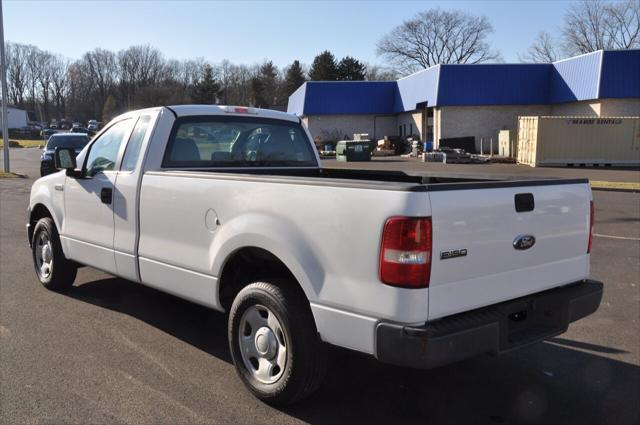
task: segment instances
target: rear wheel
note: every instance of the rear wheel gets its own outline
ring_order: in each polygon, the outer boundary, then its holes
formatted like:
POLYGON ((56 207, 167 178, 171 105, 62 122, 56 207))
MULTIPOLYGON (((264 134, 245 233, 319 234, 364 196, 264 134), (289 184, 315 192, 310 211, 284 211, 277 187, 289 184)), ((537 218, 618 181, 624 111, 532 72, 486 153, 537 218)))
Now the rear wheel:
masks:
POLYGON ((74 262, 67 260, 62 251, 59 236, 53 220, 49 216, 39 220, 35 226, 32 241, 32 251, 34 267, 37 275, 41 283, 48 289, 59 291, 66 290, 72 286, 76 276, 77 270, 77 266, 74 262))
POLYGON ((326 367, 326 347, 319 339, 308 301, 294 286, 296 282, 284 281, 252 283, 241 290, 236 297, 230 311, 228 332, 231 353, 237 371, 244 384, 258 398, 267 403, 274 405, 282 405, 292 403, 308 396, 320 386, 326 367))

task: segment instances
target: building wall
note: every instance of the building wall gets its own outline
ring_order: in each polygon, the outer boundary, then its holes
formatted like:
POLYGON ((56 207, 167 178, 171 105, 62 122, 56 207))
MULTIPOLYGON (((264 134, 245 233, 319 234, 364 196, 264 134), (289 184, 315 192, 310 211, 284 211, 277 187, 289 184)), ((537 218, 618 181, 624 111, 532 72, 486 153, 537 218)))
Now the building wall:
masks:
POLYGON ((404 113, 398 114, 397 119, 397 127, 394 134, 399 136, 400 127, 402 127, 403 131, 402 135, 405 136, 418 135, 422 141, 423 140, 422 127, 422 111, 418 112, 414 112, 404 113))
POLYGON ((640 117, 640 98, 629 98, 625 99, 605 99, 601 100, 601 116, 606 117, 610 117, 614 116, 619 117, 640 117))
POLYGON ((550 115, 555 116, 570 116, 593 117, 598 117, 601 113, 601 108, 600 101, 586 101, 565 103, 553 105, 551 107, 550 115))
MULTIPOLYGON (((498 152, 498 132, 504 129, 512 131, 514 138, 517 133, 519 116, 583 116, 587 117, 610 116, 640 116, 640 98, 629 98, 627 99, 606 99, 594 101, 582 101, 551 105, 496 105, 474 106, 446 106, 434 108, 433 125, 435 147, 440 138, 475 137, 477 150, 480 151, 480 139, 483 138, 482 146, 485 153, 489 152, 491 138, 493 138, 494 154, 498 152)), ((337 141, 346 137, 351 138, 354 133, 367 133, 373 138, 380 139, 386 136, 399 136, 399 126, 406 128, 407 134, 419 135, 421 140, 426 136, 422 134, 422 111, 413 111, 394 115, 373 115, 369 114, 347 115, 322 115, 310 116, 303 118, 315 140, 318 136, 322 141, 337 141)))
POLYGON ((485 153, 489 152, 490 141, 492 137, 494 154, 498 152, 498 135, 500 130, 509 130, 517 132, 518 116, 549 115, 552 108, 548 105, 491 105, 489 106, 449 106, 436 108, 434 116, 434 136, 436 147, 440 138, 475 137, 476 149, 480 151, 481 137, 483 140, 483 149, 485 153))
POLYGON ((373 115, 366 114, 362 115, 320 115, 304 117, 303 120, 307 126, 314 140, 318 138, 322 141, 331 142, 342 140, 346 137, 350 140, 355 133, 368 133, 372 139, 374 138, 379 139, 389 135, 397 135, 398 131, 397 124, 397 119, 395 115, 373 115))

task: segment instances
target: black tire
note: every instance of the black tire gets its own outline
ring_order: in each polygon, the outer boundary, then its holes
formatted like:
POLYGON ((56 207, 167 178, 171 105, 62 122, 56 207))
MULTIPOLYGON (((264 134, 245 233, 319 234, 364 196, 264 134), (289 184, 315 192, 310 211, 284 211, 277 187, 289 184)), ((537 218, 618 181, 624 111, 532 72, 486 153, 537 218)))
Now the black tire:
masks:
POLYGON ((327 347, 319 338, 308 300, 298 288, 296 282, 275 280, 271 282, 257 282, 244 287, 235 298, 229 314, 228 333, 231 354, 238 374, 248 389, 259 399, 271 405, 284 405, 293 403, 311 395, 322 383, 327 366, 327 347), (248 369, 242 357, 240 343, 240 326, 243 315, 248 309, 257 306, 264 306, 274 314, 281 325, 286 343, 286 363, 277 381, 270 383, 263 383, 255 377, 253 372, 248 369))
POLYGON ((60 239, 55 225, 52 219, 48 217, 44 217, 37 222, 34 229, 32 241, 32 253, 34 268, 39 279, 43 286, 50 290, 59 291, 64 291, 68 289, 73 285, 77 272, 77 265, 65 257, 61 247, 60 239), (44 273, 39 265, 38 258, 43 256, 42 251, 38 254, 38 250, 43 250, 43 245, 39 243, 42 234, 50 243, 51 265, 49 268, 49 273, 44 273))

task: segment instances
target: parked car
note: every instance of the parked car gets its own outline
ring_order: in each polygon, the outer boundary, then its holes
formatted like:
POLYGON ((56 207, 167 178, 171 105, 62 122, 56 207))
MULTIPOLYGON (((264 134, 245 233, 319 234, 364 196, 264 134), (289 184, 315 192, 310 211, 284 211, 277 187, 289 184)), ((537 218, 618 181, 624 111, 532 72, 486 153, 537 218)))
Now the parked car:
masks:
POLYGON ((89 134, 90 132, 90 130, 84 127, 76 126, 71 128, 70 132, 75 133, 80 133, 89 134))
POLYGON ((57 131, 56 129, 52 128, 46 128, 40 131, 40 136, 43 137, 48 137, 56 133, 57 131))
POLYGON ((99 130, 99 124, 97 120, 89 120, 87 124, 87 129, 96 132, 99 130))
POLYGON ((596 311, 602 298, 602 283, 588 279, 593 221, 592 195, 587 179, 492 179, 430 174, 426 176, 392 172, 322 168, 310 135, 298 117, 279 112, 249 108, 187 105, 134 111, 117 117, 75 158, 75 148, 55 151, 56 167, 67 170, 35 181, 31 191, 27 229, 37 277, 47 289, 70 290, 79 264, 93 266, 107 272, 227 313, 230 353, 240 379, 254 395, 270 404, 288 404, 309 395, 320 385, 326 368, 326 343, 368 354, 383 362, 418 368, 431 368, 486 353, 503 353, 565 332, 569 324, 596 311))
POLYGON ((57 171, 54 165, 54 153, 56 148, 69 148, 73 150, 75 154, 79 153, 87 144, 90 140, 87 134, 61 133, 54 133, 49 137, 41 155, 40 162, 40 173, 42 177, 57 171))

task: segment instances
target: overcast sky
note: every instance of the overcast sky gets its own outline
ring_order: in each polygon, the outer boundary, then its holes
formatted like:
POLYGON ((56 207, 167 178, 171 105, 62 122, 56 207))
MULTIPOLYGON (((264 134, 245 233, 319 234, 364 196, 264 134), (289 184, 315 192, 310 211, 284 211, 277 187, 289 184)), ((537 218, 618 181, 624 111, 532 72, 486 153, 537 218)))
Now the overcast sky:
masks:
POLYGON ((490 40, 507 62, 518 62, 518 53, 523 53, 541 30, 556 32, 561 25, 564 12, 570 1, 450 1, 446 2, 404 1, 239 1, 232 2, 135 1, 42 1, 4 0, 5 40, 30 44, 77 59, 86 51, 99 47, 116 51, 135 44, 150 44, 160 49, 167 57, 179 59, 201 57, 216 63, 225 58, 237 63, 253 64, 268 58, 281 67, 297 59, 309 65, 316 54, 325 49, 332 51, 338 58, 349 55, 370 63, 384 64, 375 55, 375 45, 381 36, 416 13, 434 7, 463 10, 487 16, 495 28, 490 40))

